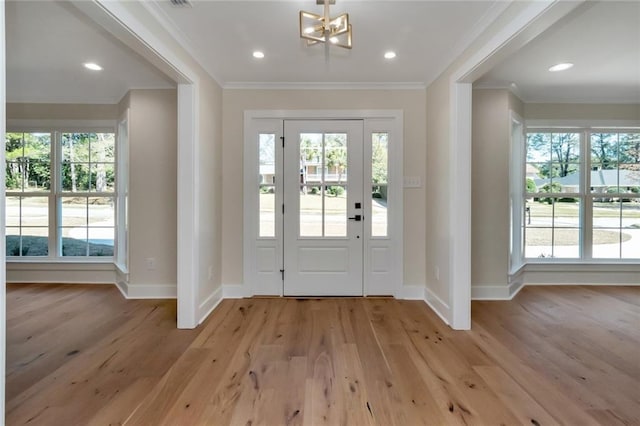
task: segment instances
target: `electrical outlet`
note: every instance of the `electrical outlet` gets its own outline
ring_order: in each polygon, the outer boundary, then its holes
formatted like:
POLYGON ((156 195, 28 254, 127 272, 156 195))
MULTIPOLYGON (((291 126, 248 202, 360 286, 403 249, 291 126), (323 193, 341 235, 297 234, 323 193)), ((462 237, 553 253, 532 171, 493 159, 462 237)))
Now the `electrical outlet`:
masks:
POLYGON ((440 280, 439 267, 436 266, 434 269, 434 273, 436 281, 439 281, 440 280))
POLYGON ((211 280, 213 276, 213 267, 211 266, 209 266, 208 271, 208 280, 211 280))
POLYGON ((155 270, 156 268, 156 259, 152 257, 148 258, 146 258, 146 262, 147 270, 155 270))

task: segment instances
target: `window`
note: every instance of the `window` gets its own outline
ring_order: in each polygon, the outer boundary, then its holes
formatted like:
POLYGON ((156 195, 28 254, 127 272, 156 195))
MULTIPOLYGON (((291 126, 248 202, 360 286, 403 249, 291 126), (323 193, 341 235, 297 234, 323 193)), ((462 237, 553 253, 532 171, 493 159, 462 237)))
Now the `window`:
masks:
POLYGON ((52 146, 50 133, 7 133, 5 145, 6 165, 5 182, 7 195, 6 200, 6 250, 7 256, 48 256, 49 252, 49 206, 51 190, 51 158, 52 146))
POLYGON ((275 141, 276 135, 273 133, 260 133, 258 136, 259 158, 259 174, 260 178, 259 187, 259 237, 275 237, 275 176, 276 172, 275 167, 275 159, 276 155, 275 146, 275 141))
POLYGON ((24 132, 7 133, 5 139, 6 161, 6 239, 7 257, 79 257, 114 256, 116 222, 115 217, 116 195, 115 191, 116 171, 115 134, 111 132, 24 132))
POLYGON ((372 168, 372 209, 371 232, 371 237, 387 237, 388 214, 387 210, 388 188, 388 148, 389 133, 371 133, 372 152, 371 164, 372 168))
POLYGON ((348 133, 301 133, 299 143, 300 160, 299 227, 301 237, 347 237, 347 232, 348 150, 348 133))
POLYGON ((523 224, 524 244, 524 257, 530 259, 541 259, 545 258, 589 260, 598 259, 640 259, 640 134, 636 131, 537 131, 529 130, 526 139, 526 147, 523 224))
POLYGON ((590 134, 591 154, 590 162, 591 178, 589 199, 593 208, 592 219, 593 223, 592 254, 595 259, 623 259, 640 258, 640 197, 640 137, 640 133, 600 132, 590 134))

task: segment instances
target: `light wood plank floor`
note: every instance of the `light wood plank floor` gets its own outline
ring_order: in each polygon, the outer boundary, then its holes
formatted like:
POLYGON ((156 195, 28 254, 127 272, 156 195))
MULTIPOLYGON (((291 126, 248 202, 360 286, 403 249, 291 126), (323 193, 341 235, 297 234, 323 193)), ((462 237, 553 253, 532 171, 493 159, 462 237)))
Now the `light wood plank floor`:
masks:
POLYGON ((175 330, 176 301, 125 301, 112 286, 44 285, 9 285, 7 297, 7 425, 16 425, 330 425, 516 425, 589 425, 640 425, 640 287, 527 287, 511 302, 473 302, 473 331, 456 333, 443 324, 422 302, 387 299, 248 299, 223 301, 211 317, 195 331, 175 330))

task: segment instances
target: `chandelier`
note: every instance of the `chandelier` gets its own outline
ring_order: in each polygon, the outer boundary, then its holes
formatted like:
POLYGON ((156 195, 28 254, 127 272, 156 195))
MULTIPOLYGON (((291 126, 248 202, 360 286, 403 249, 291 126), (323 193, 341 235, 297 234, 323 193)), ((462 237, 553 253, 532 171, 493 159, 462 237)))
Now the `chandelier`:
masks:
POLYGON ((306 40, 308 46, 320 43, 326 43, 326 50, 329 45, 333 45, 348 49, 352 49, 352 28, 349 22, 349 15, 345 13, 335 18, 331 18, 329 12, 329 4, 335 4, 335 0, 316 0, 317 5, 324 4, 324 15, 319 15, 303 11, 299 11, 300 29, 300 37, 306 40))

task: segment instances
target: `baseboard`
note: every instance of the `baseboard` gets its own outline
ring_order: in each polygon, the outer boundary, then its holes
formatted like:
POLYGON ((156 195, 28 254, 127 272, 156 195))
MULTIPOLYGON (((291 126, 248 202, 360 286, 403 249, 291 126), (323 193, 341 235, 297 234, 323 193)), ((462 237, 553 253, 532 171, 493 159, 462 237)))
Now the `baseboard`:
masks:
POLYGON ((125 299, 129 299, 128 294, 128 285, 126 282, 122 281, 119 281, 115 282, 115 285, 121 293, 125 299))
POLYGON ((451 311, 450 306, 441 299, 433 292, 429 288, 425 288, 424 293, 424 300, 427 304, 441 319, 445 324, 450 325, 450 321, 451 311))
POLYGON ((219 304, 223 299, 223 289, 221 285, 202 303, 199 306, 198 319, 199 317, 198 324, 201 324, 213 311, 219 304))
POLYGON ((247 297, 251 297, 244 285, 230 284, 222 284, 222 299, 238 299, 247 297))
POLYGON ((425 300, 425 289, 426 289, 424 285, 404 285, 401 289, 400 293, 400 298, 406 300, 425 300))
POLYGON ((521 289, 524 286, 522 281, 515 281, 508 285, 476 285, 471 287, 472 300, 511 300, 521 289))
POLYGON ((52 264, 33 262, 6 262, 6 282, 11 283, 47 283, 55 284, 59 283, 80 284, 112 284, 116 281, 115 276, 115 269, 112 263, 64 263, 52 264))
POLYGON ((125 297, 129 299, 173 299, 177 298, 177 286, 174 284, 142 284, 136 285, 128 283, 127 288, 127 294, 125 297))

